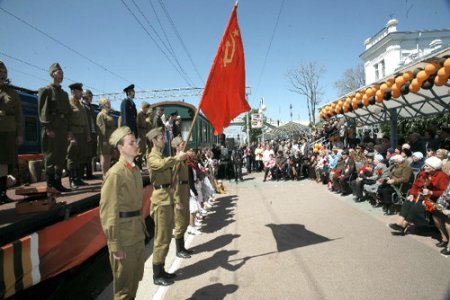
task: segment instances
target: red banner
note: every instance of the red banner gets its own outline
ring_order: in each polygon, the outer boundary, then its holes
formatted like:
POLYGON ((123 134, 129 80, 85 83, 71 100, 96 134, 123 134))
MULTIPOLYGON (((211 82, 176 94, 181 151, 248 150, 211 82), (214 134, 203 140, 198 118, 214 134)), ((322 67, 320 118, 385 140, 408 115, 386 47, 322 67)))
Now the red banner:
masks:
POLYGON ((200 102, 199 107, 214 127, 216 135, 222 134, 224 128, 228 126, 232 120, 240 114, 249 111, 250 107, 247 102, 245 96, 245 70, 244 51, 240 32, 237 19, 237 5, 235 5, 232 12, 231 16, 221 41, 215 58, 200 102))

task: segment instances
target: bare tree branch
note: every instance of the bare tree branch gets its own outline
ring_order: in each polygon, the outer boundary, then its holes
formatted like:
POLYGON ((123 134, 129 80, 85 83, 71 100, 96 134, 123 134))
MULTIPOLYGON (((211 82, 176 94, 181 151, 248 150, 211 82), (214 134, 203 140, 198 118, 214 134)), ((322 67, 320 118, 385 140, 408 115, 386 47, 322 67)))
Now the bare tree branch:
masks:
POLYGON ((352 68, 347 69, 342 75, 341 79, 340 79, 335 82, 335 86, 339 92, 339 96, 344 95, 356 90, 365 85, 365 79, 364 68, 363 64, 358 64, 354 69, 352 68))
POLYGON ((320 97, 324 94, 319 86, 319 82, 321 78, 325 71, 325 67, 315 62, 307 62, 309 63, 303 64, 296 68, 288 70, 286 75, 290 83, 291 87, 289 90, 293 92, 306 97, 306 101, 308 113, 309 120, 311 124, 315 125, 315 112, 316 108, 320 102, 320 97))

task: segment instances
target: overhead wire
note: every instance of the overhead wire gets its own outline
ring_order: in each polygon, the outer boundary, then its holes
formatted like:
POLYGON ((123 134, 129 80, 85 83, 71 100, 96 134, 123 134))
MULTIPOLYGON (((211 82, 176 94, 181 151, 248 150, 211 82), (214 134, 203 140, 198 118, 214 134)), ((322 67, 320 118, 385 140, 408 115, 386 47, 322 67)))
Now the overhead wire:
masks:
POLYGON ((77 50, 67 45, 54 37, 35 26, 26 21, 0 6, 0 10, 14 18, 24 24, 45 36, 61 46, 76 54, 86 60, 107 72, 116 77, 129 83, 131 83, 132 82, 122 76, 110 70, 106 67, 96 62, 90 58, 83 54, 77 50))
MULTIPOLYGON (((0 51, 0 54, 11 59, 39 70, 44 72, 48 74, 48 70, 46 69, 31 63, 21 59, 8 54, 2 51, 0 51)), ((88 85, 83 84, 85 85, 84 86, 90 89, 103 93, 104 91, 97 89, 88 85)), ((64 78, 71 82, 78 82, 66 76, 64 76, 64 78)))
POLYGON ((201 82, 204 83, 204 81, 201 76, 195 63, 180 34, 173 20, 165 6, 162 0, 159 0, 160 6, 161 6, 173 29, 177 37, 180 42, 190 61, 193 67, 201 82))
POLYGON ((193 82, 189 76, 181 65, 170 43, 171 42, 168 42, 170 46, 170 47, 166 45, 166 44, 161 37, 157 31, 151 24, 147 17, 145 15, 142 10, 139 6, 135 1, 136 0, 131 0, 138 11, 142 17, 143 17, 147 24, 153 32, 158 39, 162 45, 166 50, 172 57, 179 69, 189 81, 190 83, 191 81, 191 86, 194 86, 193 82))
POLYGON ((145 32, 149 38, 153 41, 156 46, 162 53, 175 70, 176 70, 183 79, 189 86, 193 86, 192 84, 177 67, 169 57, 167 53, 162 49, 155 39, 150 33, 144 25, 139 19, 136 15, 126 3, 124 0, 120 0, 123 4, 141 27, 145 32))
POLYGON ((285 1, 286 0, 283 0, 280 5, 280 6, 277 17, 272 33, 268 47, 266 51, 264 59, 263 64, 259 77, 258 82, 256 88, 257 89, 259 88, 263 74, 265 70, 265 65, 266 67, 267 60, 272 44, 274 38, 279 22, 281 14, 285 1))

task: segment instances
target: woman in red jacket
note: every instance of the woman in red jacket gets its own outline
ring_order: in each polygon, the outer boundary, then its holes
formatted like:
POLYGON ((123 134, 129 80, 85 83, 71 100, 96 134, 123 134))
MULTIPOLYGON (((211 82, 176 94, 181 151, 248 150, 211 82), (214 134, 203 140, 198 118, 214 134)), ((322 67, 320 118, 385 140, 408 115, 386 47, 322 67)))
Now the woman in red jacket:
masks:
POLYGON ((434 213, 436 200, 441 196, 446 189, 449 182, 449 177, 441 170, 442 166, 442 161, 436 157, 430 157, 425 161, 424 170, 419 173, 414 183, 409 192, 407 199, 401 208, 399 219, 396 223, 389 224, 389 227, 404 234, 412 222, 416 225, 420 225, 420 219, 424 220, 425 212, 434 213))

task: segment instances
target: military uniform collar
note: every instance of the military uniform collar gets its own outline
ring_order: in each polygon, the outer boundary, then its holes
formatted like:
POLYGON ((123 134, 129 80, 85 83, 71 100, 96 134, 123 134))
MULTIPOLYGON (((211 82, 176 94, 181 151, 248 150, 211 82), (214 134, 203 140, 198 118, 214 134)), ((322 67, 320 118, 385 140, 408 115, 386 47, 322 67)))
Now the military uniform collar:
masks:
POLYGON ((136 166, 134 162, 130 163, 126 160, 124 158, 120 158, 120 160, 129 170, 133 170, 136 166))

